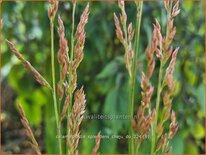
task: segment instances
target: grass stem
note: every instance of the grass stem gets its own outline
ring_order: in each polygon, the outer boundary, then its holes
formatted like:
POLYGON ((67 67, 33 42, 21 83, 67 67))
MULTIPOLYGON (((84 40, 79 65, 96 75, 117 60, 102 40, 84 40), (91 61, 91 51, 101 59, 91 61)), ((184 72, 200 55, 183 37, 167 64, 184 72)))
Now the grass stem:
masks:
MULTIPOLYGON (((73 3, 72 18, 72 23, 71 42, 70 58, 70 62, 74 61, 73 60, 74 54, 74 45, 75 41, 74 36, 74 32, 75 18, 76 2, 75 0, 73 3)), ((70 85, 69 92, 70 98, 68 112, 68 116, 70 116, 71 111, 72 107, 73 93, 72 95, 73 91, 71 85, 72 69, 72 65, 70 65, 69 68, 69 87, 70 85)), ((67 133, 68 131, 67 135, 69 132, 69 124, 67 124, 67 133)), ((71 150, 67 150, 68 155, 69 154, 71 150)))
POLYGON ((163 69, 162 71, 163 67, 163 64, 161 60, 160 62, 160 66, 159 70, 158 83, 157 92, 156 107, 156 115, 154 125, 152 128, 152 141, 151 150, 151 154, 154 154, 156 142, 156 132, 157 134, 156 130, 157 130, 158 116, 159 112, 160 98, 161 93, 162 89, 161 91, 162 85, 162 75, 163 69))
MULTIPOLYGON (((137 67, 137 58, 138 54, 139 40, 140 33, 141 19, 142 15, 143 1, 140 1, 137 5, 137 15, 136 24, 135 33, 134 50, 134 57, 132 65, 132 74, 130 80, 129 87, 130 85, 130 90, 129 101, 130 105, 129 110, 129 114, 131 119, 133 118, 134 106, 135 88, 136 79, 137 67)), ((130 126, 129 133, 130 137, 129 144, 129 152, 130 154, 134 154, 134 132, 131 124, 130 126)))
MULTIPOLYGON (((154 127, 152 124, 151 128, 152 134, 151 149, 151 154, 155 154, 155 150, 156 140, 157 142, 156 137, 156 132, 158 120, 159 111, 160 99, 161 92, 162 86, 162 78, 163 74, 162 76, 163 68, 164 65, 161 59, 160 62, 159 74, 158 81, 157 93, 156 106, 156 116, 154 124, 154 127)), ((170 18, 170 13, 167 16, 167 20, 166 35, 166 40, 168 40, 169 32, 169 25, 168 25, 170 18)), ((169 10, 170 10, 169 12, 171 12, 172 6, 172 0, 169 4, 169 10)), ((162 52, 162 40, 160 40, 160 49, 162 52)))
MULTIPOLYGON (((54 55, 54 27, 53 20, 50 20, 50 24, 51 40, 51 60, 52 76, 52 93, 54 106, 55 116, 56 124, 57 128, 57 132, 58 136, 61 136, 61 126, 59 118, 58 110, 57 105, 56 92, 56 88, 55 73, 54 55)), ((62 154, 62 148, 61 137, 58 137, 59 153, 60 154, 62 154)))
MULTIPOLYGON (((75 0, 73 4, 72 19, 72 25, 71 40, 71 46, 70 57, 70 61, 73 61, 74 51, 74 40, 75 42, 74 35, 74 31, 75 17, 76 3, 76 2, 75 0)), ((72 102, 73 98, 72 91, 73 91, 71 87, 70 88, 70 92, 69 90, 70 96, 70 101, 68 110, 68 114, 70 113, 72 106, 72 102)), ((70 78, 69 81, 70 82, 69 85, 71 86, 72 69, 71 66, 72 68, 71 64, 69 70, 70 70, 69 75, 70 73, 69 78, 70 78)))

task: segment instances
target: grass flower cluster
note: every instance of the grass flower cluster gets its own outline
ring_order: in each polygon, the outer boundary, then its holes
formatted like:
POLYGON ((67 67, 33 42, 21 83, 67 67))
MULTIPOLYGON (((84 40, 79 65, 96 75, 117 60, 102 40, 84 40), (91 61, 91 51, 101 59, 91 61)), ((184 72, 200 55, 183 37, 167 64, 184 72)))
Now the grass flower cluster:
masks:
MULTIPOLYGON (((65 36, 65 31, 64 24, 60 16, 58 18, 59 30, 58 28, 59 36, 59 50, 57 54, 57 58, 59 65, 60 71, 59 75, 60 79, 56 84, 56 78, 55 63, 54 59, 55 55, 54 48, 54 22, 58 9, 59 1, 53 0, 49 0, 50 5, 48 9, 48 16, 50 21, 51 47, 51 54, 52 84, 50 85, 47 81, 28 61, 24 59, 20 52, 16 49, 15 45, 10 41, 6 40, 11 50, 24 66, 27 69, 31 71, 35 78, 42 86, 46 86, 51 90, 53 98, 54 109, 55 113, 56 126, 58 137, 65 133, 67 136, 66 140, 61 139, 63 138, 58 138, 59 154, 65 153, 72 154, 78 154, 78 148, 80 133, 80 126, 84 116, 86 103, 85 93, 82 86, 81 89, 77 89, 77 69, 83 59, 84 55, 83 51, 86 37, 85 26, 87 24, 89 15, 89 3, 85 8, 81 16, 75 32, 74 22, 75 15, 76 1, 73 1, 72 27, 71 40, 71 47, 69 50, 68 42, 65 36), (67 123, 67 127, 66 131, 62 131, 62 125, 65 119, 67 123), (66 151, 63 149, 66 144, 66 151)), ((26 130, 28 136, 31 142, 31 147, 37 152, 35 153, 42 154, 36 140, 35 139, 24 111, 20 103, 19 102, 18 106, 20 114, 22 118, 21 121, 26 130)), ((97 154, 100 144, 101 136, 99 131, 97 136, 96 143, 93 150, 93 154, 97 154)))
MULTIPOLYGON (((171 153, 172 148, 168 148, 169 142, 173 137, 178 130, 178 126, 176 122, 175 112, 171 110, 172 104, 173 94, 175 87, 175 83, 173 75, 174 71, 174 67, 176 58, 179 48, 173 48, 171 44, 174 38, 176 31, 174 24, 174 18, 180 13, 179 6, 179 1, 165 0, 164 4, 167 14, 167 20, 166 35, 162 36, 161 27, 158 21, 159 20, 155 20, 153 33, 151 39, 151 44, 147 47, 145 51, 147 63, 147 68, 145 74, 143 71, 141 81, 142 95, 142 99, 138 108, 136 115, 137 117, 131 121, 131 125, 129 133, 132 138, 135 132, 138 133, 143 138, 139 139, 135 139, 131 138, 128 143, 129 143, 129 153, 134 154, 138 153, 140 146, 146 138, 148 134, 151 134, 151 154, 160 153, 171 153), (150 79, 152 77, 157 59, 159 59, 160 63, 158 80, 156 88, 151 84, 150 79), (156 97, 156 103, 152 103, 151 99, 155 89, 157 90, 156 97), (169 131, 166 131, 167 127, 164 123, 170 119, 169 131), (166 67, 166 65, 170 58, 170 64, 166 67), (159 108, 161 103, 163 103, 163 107, 159 108)), ((137 63, 137 50, 139 43, 139 38, 140 34, 139 31, 141 22, 142 6, 143 1, 136 2, 137 10, 137 16, 136 20, 137 26, 134 31, 131 23, 127 26, 127 15, 125 9, 125 2, 121 0, 118 1, 120 11, 121 9, 120 20, 114 13, 114 18, 116 29, 116 33, 117 37, 123 45, 125 50, 125 62, 128 72, 130 79, 130 87, 132 91, 130 91, 130 113, 129 111, 130 116, 134 116, 134 92, 135 82, 137 63), (134 47, 132 47, 132 42, 133 36, 135 36, 134 47)))
MULTIPOLYGON (((129 115, 131 119, 136 114, 136 118, 130 120, 129 134, 131 138, 128 141, 128 149, 130 154, 135 154, 139 153, 141 146, 146 140, 147 135, 151 135, 150 141, 151 149, 151 154, 166 153, 171 153, 172 149, 169 145, 170 140, 174 137, 178 129, 175 113, 172 109, 173 94, 175 89, 174 71, 176 58, 178 53, 179 47, 175 48, 171 45, 175 37, 176 29, 174 23, 175 17, 180 13, 179 6, 179 0, 164 0, 164 4, 167 15, 166 35, 162 33, 162 28, 156 18, 153 27, 153 32, 151 38, 151 42, 145 50, 146 60, 147 64, 146 71, 141 74, 141 100, 137 106, 137 111, 134 110, 135 96, 135 89, 136 83, 138 58, 141 22, 143 6, 143 0, 135 1, 136 9, 136 21, 134 25, 132 22, 128 24, 128 19, 125 7, 125 2, 122 0, 118 0, 118 4, 120 11, 120 15, 114 14, 114 21, 116 29, 116 35, 123 46, 125 52, 124 57, 125 63, 129 78, 129 115), (155 86, 150 80, 154 74, 155 67, 159 68, 158 81, 155 86), (142 136, 140 139, 133 139, 135 133, 142 136), (156 99, 155 103, 152 98, 156 99), (160 64, 158 67, 157 62, 160 64)), ((7 40, 6 41, 14 55, 20 60, 24 67, 32 73, 38 83, 48 88, 52 92, 54 110, 55 114, 56 128, 58 136, 65 134, 67 135, 67 139, 58 138, 58 150, 59 154, 79 154, 78 149, 81 131, 80 127, 83 120, 86 106, 86 97, 83 86, 79 90, 77 87, 77 70, 84 57, 84 49, 86 36, 85 27, 88 22, 90 11, 89 3, 87 4, 75 29, 75 24, 76 0, 72 1, 72 20, 70 42, 66 39, 64 23, 60 15, 57 18, 59 1, 55 0, 49 0, 48 17, 50 22, 51 64, 51 76, 52 82, 51 84, 34 68, 30 62, 26 60, 11 41, 7 40), (56 81, 55 59, 54 42, 54 25, 56 19, 58 22, 59 48, 56 56, 59 64, 59 81, 56 81), (62 128, 64 123, 68 127, 65 129, 62 128)), ((21 117, 21 121, 25 129, 31 145, 37 154, 41 154, 41 149, 36 141, 24 111, 24 110, 19 102, 18 107, 21 117)), ((96 136, 96 143, 91 154, 98 154, 98 150, 100 146, 101 138, 101 131, 96 136)), ((0 22, 0 27, 2 26, 2 22, 0 22)))

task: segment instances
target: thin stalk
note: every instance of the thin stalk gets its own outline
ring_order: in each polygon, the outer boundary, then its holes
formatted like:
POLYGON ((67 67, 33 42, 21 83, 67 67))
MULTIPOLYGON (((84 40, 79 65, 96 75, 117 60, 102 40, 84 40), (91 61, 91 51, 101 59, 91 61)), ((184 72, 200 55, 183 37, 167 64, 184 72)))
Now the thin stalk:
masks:
MULTIPOLYGON (((59 122, 59 118, 57 105, 56 94, 56 88, 55 75, 55 71, 54 56, 54 25, 52 20, 50 20, 50 24, 51 40, 51 60, 52 76, 52 93, 54 105, 55 117, 56 121, 57 131, 58 136, 62 135, 61 134, 61 124, 59 122)), ((61 141, 61 137, 58 137, 59 151, 60 154, 62 154, 62 148, 61 141)))
POLYGON ((168 40, 169 34, 169 21, 171 16, 172 6, 172 1, 170 1, 169 6, 169 13, 167 15, 167 22, 166 35, 166 42, 168 40))
POLYGON ((139 148, 141 144, 141 142, 137 142, 136 147, 135 154, 139 154, 139 148))
MULTIPOLYGON (((71 63, 73 61, 74 51, 74 40, 75 42, 74 35, 74 30, 75 18, 76 2, 76 0, 73 4, 72 19, 72 25, 71 40, 71 48, 70 59, 71 63)), ((70 88, 69 92, 70 94, 70 101, 68 111, 68 113, 69 115, 72 107, 72 99, 73 101, 72 91, 73 91, 71 87, 70 88)), ((69 78, 69 85, 71 86, 72 68, 72 65, 70 65, 69 70, 70 70, 69 75, 70 80, 69 78)))
MULTIPOLYGON (((132 65, 132 74, 130 80, 130 87, 129 104, 130 102, 129 113, 131 119, 133 116, 134 109, 134 105, 135 87, 136 80, 137 66, 137 58, 138 54, 139 40, 140 33, 141 19, 142 15, 143 1, 140 1, 137 7, 137 16, 135 32, 134 50, 134 57, 132 65)), ((134 154, 134 132, 131 124, 130 123, 129 136, 130 134, 129 147, 129 152, 130 154, 134 154)))
POLYGON ((73 5, 72 18, 72 26, 71 39, 71 51, 70 56, 71 60, 73 60, 74 48, 74 31, 75 17, 76 3, 76 1, 74 1, 73 5))
POLYGON ((156 106, 156 115, 154 125, 152 129, 152 143, 151 150, 151 154, 154 154, 156 142, 156 132, 158 119, 159 109, 160 101, 160 97, 162 89, 161 90, 162 86, 162 83, 161 85, 162 81, 162 75, 163 69, 162 71, 163 67, 163 64, 161 60, 160 62, 159 74, 158 81, 157 93, 156 106))
MULTIPOLYGON (((164 62, 163 63, 161 59, 160 62, 160 66, 159 70, 158 85, 157 92, 156 107, 156 116, 154 124, 154 127, 152 124, 152 135, 151 150, 151 154, 155 154, 156 137, 156 132, 158 120, 160 99, 160 97, 162 89, 162 79, 163 75, 162 74, 163 70, 164 62)), ((169 32, 169 26, 167 23, 166 34, 166 40, 168 40, 169 32)), ((170 3, 169 14, 167 16, 169 22, 170 18, 169 20, 170 17, 170 13, 172 8, 172 0, 170 3)), ((160 49, 162 52, 162 40, 160 40, 160 49)))
MULTIPOLYGON (((72 19, 72 28, 71 32, 72 30, 71 35, 71 45, 70 58, 70 62, 74 61, 73 60, 74 54, 74 45, 75 41, 74 36, 74 32, 75 18, 76 2, 75 0, 73 3, 72 19)), ((70 115, 72 107, 73 94, 72 94, 73 92, 71 91, 73 91, 71 87, 71 83, 72 71, 72 65, 70 65, 69 70, 69 87, 70 85, 69 92, 70 98, 68 112, 68 116, 70 115)), ((69 130, 69 124, 67 124, 67 130, 68 132, 69 130)), ((67 154, 71 153, 69 152, 71 151, 67 150, 67 154)), ((70 132, 66 133, 68 134, 70 132)))

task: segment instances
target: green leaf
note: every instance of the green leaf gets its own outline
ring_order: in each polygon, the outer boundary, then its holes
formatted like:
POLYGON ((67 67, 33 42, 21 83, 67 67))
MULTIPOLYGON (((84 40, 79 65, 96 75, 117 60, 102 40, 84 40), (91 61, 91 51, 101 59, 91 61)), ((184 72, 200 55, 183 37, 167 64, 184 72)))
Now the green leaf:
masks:
POLYGON ((194 65, 192 61, 186 61, 184 70, 185 72, 186 78, 187 78, 189 83, 193 85, 197 82, 197 76, 195 74, 196 70, 194 69, 194 65))
POLYGON ((204 138, 205 134, 204 126, 200 123, 196 123, 192 130, 192 133, 195 138, 198 139, 204 138))
POLYGON ((102 79, 110 77, 114 75, 115 75, 118 70, 118 63, 116 61, 112 61, 105 66, 105 67, 97 76, 98 79, 102 79))
POLYGON ((193 143, 189 141, 187 141, 185 147, 185 152, 183 153, 188 154, 199 154, 198 149, 198 147, 193 143))
POLYGON ((48 154, 57 154, 58 152, 58 145, 56 137, 57 134, 56 125, 54 114, 53 101, 51 97, 49 97, 48 99, 48 103, 50 104, 46 104, 44 108, 45 115, 44 119, 45 125, 44 131, 45 133, 45 138, 44 140, 46 151, 48 154))
POLYGON ((183 154, 184 152, 184 139, 182 138, 180 134, 177 134, 171 141, 169 144, 171 144, 169 145, 173 147, 172 153, 175 154, 183 154))
MULTIPOLYGON (((94 122, 90 122, 90 124, 87 129, 82 131, 81 134, 81 135, 85 137, 81 139, 80 140, 80 153, 85 154, 91 154, 92 150, 95 145, 95 138, 91 137, 94 136, 96 136, 99 131, 98 130, 98 122, 96 121, 92 121, 94 122), (89 127, 92 126, 92 128, 89 127)), ((102 141, 105 139, 102 139, 101 142, 102 144, 102 141)))
POLYGON ((183 4, 184 8, 188 11, 190 11, 191 10, 193 6, 193 2, 189 1, 185 1, 183 4))
POLYGON ((117 146, 117 139, 112 139, 108 138, 110 139, 104 139, 106 140, 102 141, 101 146, 102 149, 100 150, 104 150, 101 152, 104 152, 106 154, 113 154, 117 153, 116 144, 117 146))
POLYGON ((34 87, 34 79, 31 74, 27 74, 27 73, 22 64, 17 64, 19 65, 14 65, 11 69, 8 75, 8 80, 11 87, 19 94, 21 94, 21 96, 27 97, 31 97, 31 92, 33 91, 34 87), (30 76, 25 76, 28 75, 30 76))
POLYGON ((199 86, 195 92, 195 96, 197 97, 198 102, 201 107, 201 110, 204 114, 205 112, 205 87, 203 83, 200 85, 199 86))
POLYGON ((46 104, 47 102, 47 97, 43 92, 41 89, 38 89, 33 92, 30 92, 30 96, 22 96, 24 95, 18 96, 18 97, 15 102, 16 105, 18 100, 22 105, 26 114, 27 118, 32 125, 39 126, 42 120, 42 105, 46 104))

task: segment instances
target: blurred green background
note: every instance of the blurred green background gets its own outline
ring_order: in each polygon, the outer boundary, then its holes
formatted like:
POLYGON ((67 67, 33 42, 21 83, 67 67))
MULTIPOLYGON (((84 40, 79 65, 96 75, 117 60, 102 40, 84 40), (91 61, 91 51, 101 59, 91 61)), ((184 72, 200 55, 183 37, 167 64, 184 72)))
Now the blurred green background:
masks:
MULTIPOLYGON (((18 49, 45 78, 50 80, 51 71, 50 66, 50 38, 49 21, 47 15, 48 2, 3 2, 2 7, 3 28, 2 33, 2 66, 1 70, 2 80, 2 111, 1 115, 2 127, 1 139, 3 152, 12 153, 27 153, 31 151, 27 143, 23 128, 19 120, 20 118, 17 112, 16 105, 17 100, 21 101, 27 116, 32 126, 35 130, 35 134, 44 152, 51 153, 55 153, 57 148, 55 134, 56 136, 52 98, 50 92, 45 88, 40 86, 35 80, 30 73, 25 70, 9 49, 5 42, 6 38, 15 42, 18 49)), ((173 153, 183 154, 196 154, 205 152, 205 128, 204 124, 205 118, 205 100, 204 77, 204 67, 205 63, 204 54, 204 36, 205 32, 204 17, 204 2, 193 2, 187 1, 180 4, 181 13, 176 17, 175 22, 177 29, 177 33, 173 45, 180 47, 176 64, 175 75, 177 82, 175 96, 173 103, 173 108, 176 113, 179 126, 179 130, 174 138, 171 142, 173 146, 173 153)), ((123 60, 124 49, 120 43, 116 38, 113 17, 113 12, 119 12, 118 6, 116 2, 90 2, 90 12, 89 21, 86 27, 86 34, 85 57, 78 70, 78 87, 84 86, 87 101, 86 104, 86 115, 97 114, 114 115, 127 114, 128 110, 128 77, 123 60)), ((164 29, 166 22, 166 13, 164 7, 163 2, 144 2, 140 40, 140 47, 138 59, 137 92, 136 105, 140 104, 141 94, 140 83, 141 73, 144 69, 145 65, 145 56, 144 51, 150 39, 152 32, 152 24, 157 17, 164 29)), ((128 120, 90 120, 86 119, 81 126, 81 131, 82 135, 96 135, 99 130, 101 130, 102 135, 127 135, 128 120)), ((101 153, 127 153, 127 141, 124 139, 106 139, 102 139, 100 150, 101 153)), ((62 16, 65 26, 67 39, 70 41, 72 6, 70 2, 60 2, 58 14, 62 16)), ((94 144, 94 139, 85 138, 80 140, 80 153, 90 153, 94 144)), ((126 2, 126 9, 129 21, 135 21, 136 13, 134 2, 126 2)), ((76 21, 78 21, 81 13, 86 4, 85 2, 77 3, 77 8, 76 21)), ((58 52, 58 47, 57 20, 55 20, 55 51, 58 52)), ((148 153, 146 145, 142 151, 148 153)), ((156 75, 151 83, 155 84, 156 75)), ((158 73, 158 63, 155 72, 158 73)))

